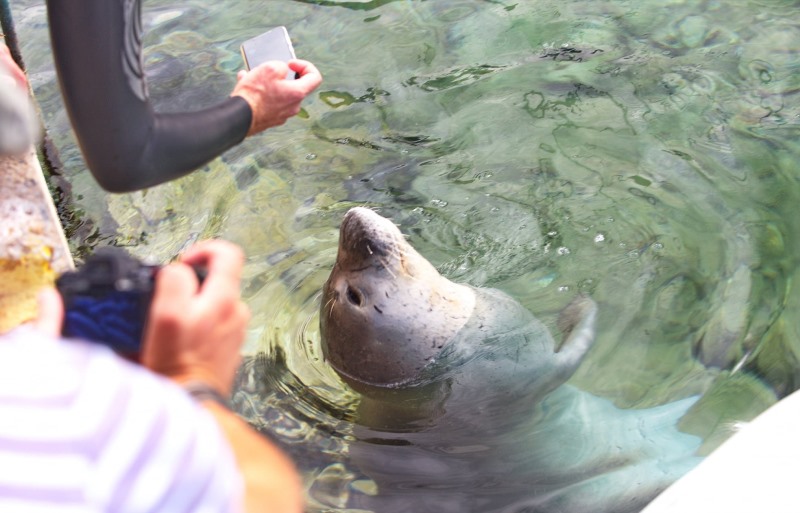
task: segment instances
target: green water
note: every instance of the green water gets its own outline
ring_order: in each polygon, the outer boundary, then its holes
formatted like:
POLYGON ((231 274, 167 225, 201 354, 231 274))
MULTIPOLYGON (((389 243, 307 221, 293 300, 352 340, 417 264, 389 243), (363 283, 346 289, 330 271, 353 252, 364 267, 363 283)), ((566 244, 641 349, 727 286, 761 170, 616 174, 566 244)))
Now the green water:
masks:
POLYGON ((339 222, 350 205, 370 205, 398 223, 413 245, 451 279, 501 288, 553 327, 560 308, 579 292, 589 293, 600 304, 598 343, 570 383, 627 407, 650 407, 694 394, 704 394, 680 427, 704 438, 707 451, 729 435, 737 421, 747 420, 800 385, 797 272, 800 192, 800 4, 796 1, 526 1, 456 0, 290 1, 145 1, 146 63, 152 97, 160 110, 187 109, 211 104, 231 91, 240 62, 238 44, 274 24, 288 25, 298 56, 316 62, 326 79, 297 119, 246 141, 192 176, 142 193, 112 196, 102 193, 85 170, 61 104, 49 54, 44 6, 38 0, 15 1, 14 14, 31 80, 51 136, 60 153, 72 197, 71 243, 77 252, 96 244, 124 244, 135 254, 165 260, 198 238, 217 236, 242 244, 248 255, 243 292, 254 313, 246 351, 266 353, 271 368, 268 385, 250 382, 236 399, 246 416, 304 456, 312 511, 344 507, 347 495, 367 486, 344 457, 355 397, 320 359, 317 310, 320 289, 335 258, 339 222))

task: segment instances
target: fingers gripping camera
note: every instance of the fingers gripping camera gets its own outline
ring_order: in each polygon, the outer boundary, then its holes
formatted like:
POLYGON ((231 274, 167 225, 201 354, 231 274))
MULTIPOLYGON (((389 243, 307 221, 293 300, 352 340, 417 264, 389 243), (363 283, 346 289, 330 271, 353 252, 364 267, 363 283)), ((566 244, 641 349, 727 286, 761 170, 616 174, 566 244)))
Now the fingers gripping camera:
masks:
MULTIPOLYGON (((99 249, 86 260, 85 264, 76 271, 62 274, 57 280, 56 285, 64 301, 65 313, 62 334, 67 337, 78 338, 106 345, 127 358, 137 360, 140 350, 155 285, 155 278, 161 266, 144 264, 120 248, 105 247, 99 249)), ((206 273, 200 268, 194 268, 200 282, 206 273)))

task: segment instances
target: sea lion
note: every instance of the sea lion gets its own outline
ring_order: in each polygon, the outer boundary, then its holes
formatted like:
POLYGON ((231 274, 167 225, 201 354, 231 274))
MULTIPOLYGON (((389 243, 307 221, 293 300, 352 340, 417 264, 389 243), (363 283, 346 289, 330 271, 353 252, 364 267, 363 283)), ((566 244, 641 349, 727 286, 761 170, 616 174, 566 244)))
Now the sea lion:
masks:
POLYGON ((636 511, 697 461, 692 455, 700 439, 678 432, 673 425, 695 400, 691 398, 648 410, 618 410, 612 403, 565 384, 593 344, 597 306, 590 298, 578 295, 562 313, 558 326, 565 336, 558 345, 545 326, 515 300, 501 291, 453 283, 443 276, 407 242, 398 228, 389 220, 366 208, 353 208, 346 215, 341 226, 337 261, 323 289, 320 317, 322 348, 326 360, 346 383, 362 394, 350 457, 356 466, 379 485, 377 495, 354 495, 350 506, 385 513, 406 511, 475 512, 569 511, 573 513, 636 511))
POLYGON ((442 371, 458 368, 453 362, 492 352, 492 363, 476 362, 486 373, 504 372, 500 356, 512 359, 517 367, 525 363, 523 383, 515 379, 512 386, 536 395, 551 390, 569 378, 592 343, 597 307, 590 298, 582 296, 563 312, 560 324, 569 336, 559 351, 547 328, 512 298, 497 290, 476 288, 451 282, 410 245, 396 226, 370 209, 357 207, 347 213, 341 226, 337 260, 323 290, 320 324, 325 358, 347 383, 367 396, 380 395, 385 391, 412 388, 442 379, 442 371), (458 344, 449 344, 458 335, 458 344))

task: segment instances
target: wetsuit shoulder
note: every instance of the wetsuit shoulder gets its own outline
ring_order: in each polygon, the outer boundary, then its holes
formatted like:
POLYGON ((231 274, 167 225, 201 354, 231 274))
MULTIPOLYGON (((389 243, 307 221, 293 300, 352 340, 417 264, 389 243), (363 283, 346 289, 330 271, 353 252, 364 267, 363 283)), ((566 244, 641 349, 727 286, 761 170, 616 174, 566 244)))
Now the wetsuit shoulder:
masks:
POLYGON ((251 124, 252 112, 246 101, 239 97, 232 97, 213 107, 186 113, 156 113, 151 106, 143 73, 140 0, 79 0, 71 1, 47 0, 48 16, 54 57, 65 105, 89 169, 102 187, 112 192, 126 192, 150 187, 182 176, 201 166, 243 140, 251 124))

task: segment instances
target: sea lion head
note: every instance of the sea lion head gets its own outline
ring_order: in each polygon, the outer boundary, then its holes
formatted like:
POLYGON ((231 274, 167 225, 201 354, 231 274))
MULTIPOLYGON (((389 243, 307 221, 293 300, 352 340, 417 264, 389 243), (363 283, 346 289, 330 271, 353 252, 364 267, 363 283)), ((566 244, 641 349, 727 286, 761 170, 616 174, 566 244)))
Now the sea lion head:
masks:
POLYGON ((323 354, 328 362, 346 382, 360 392, 375 387, 396 389, 418 385, 424 369, 430 365, 470 318, 475 305, 475 294, 472 288, 450 282, 410 245, 396 226, 370 209, 358 207, 350 210, 342 222, 336 263, 324 287, 320 315, 323 354))

